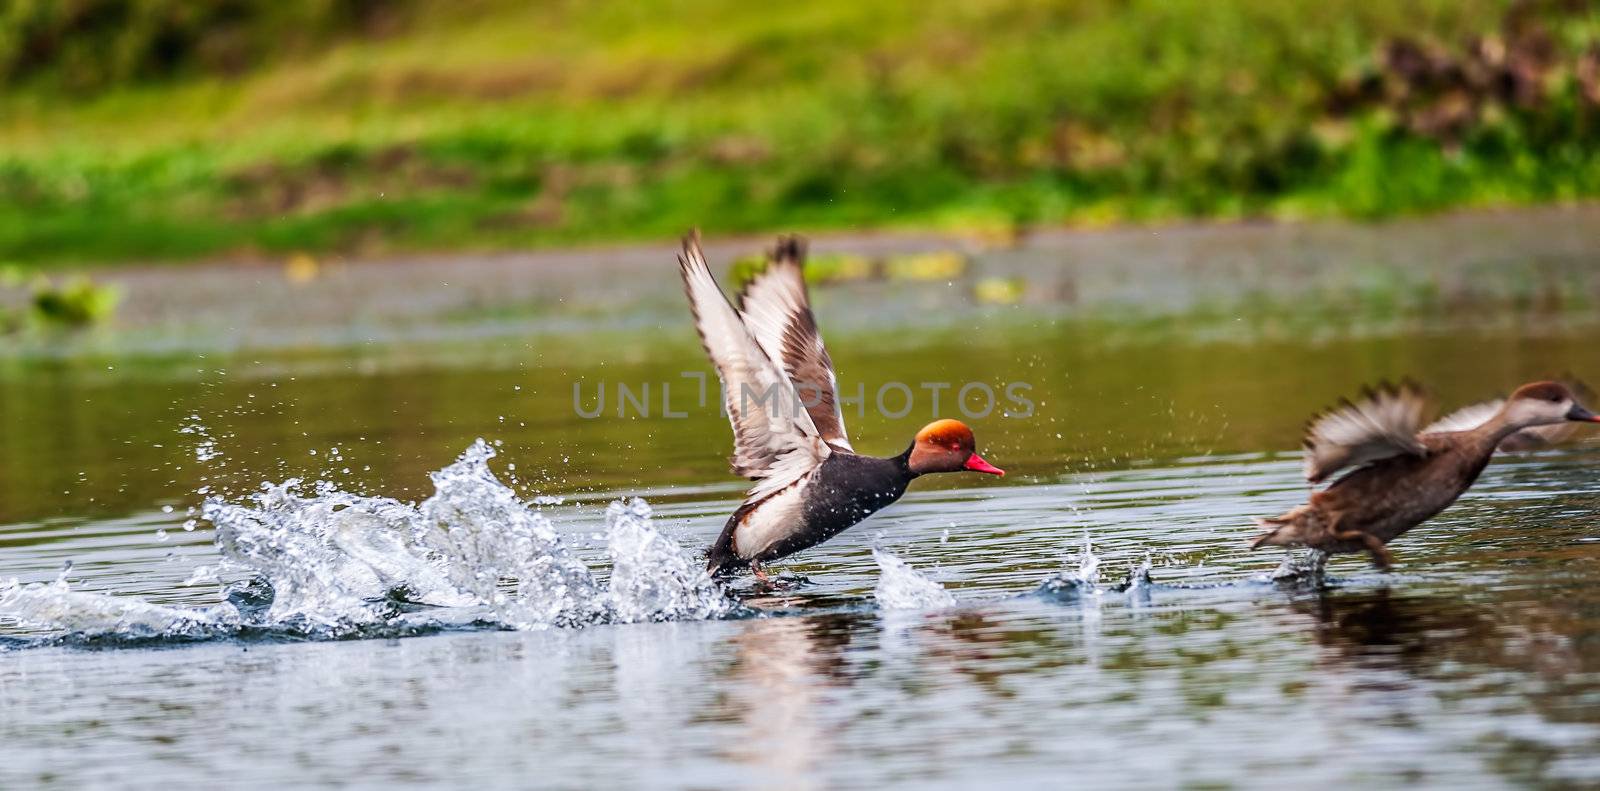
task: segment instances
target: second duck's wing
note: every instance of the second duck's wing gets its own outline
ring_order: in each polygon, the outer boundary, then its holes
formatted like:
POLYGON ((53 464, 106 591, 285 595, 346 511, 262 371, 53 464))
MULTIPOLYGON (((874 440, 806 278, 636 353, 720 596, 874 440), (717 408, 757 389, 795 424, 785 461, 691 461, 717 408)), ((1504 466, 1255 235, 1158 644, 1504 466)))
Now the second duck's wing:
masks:
POLYGON ((805 254, 804 242, 798 235, 779 238, 776 248, 769 253, 766 268, 745 287, 739 298, 740 311, 749 330, 769 358, 780 363, 799 394, 813 422, 824 441, 851 450, 837 397, 837 382, 831 359, 824 345, 811 308, 803 273, 805 254))
POLYGON ((787 376, 763 351, 717 285, 705 261, 695 234, 685 239, 679 263, 697 330, 722 382, 724 404, 733 429, 735 444, 730 463, 734 472, 758 482, 751 490, 752 496, 774 493, 797 481, 831 454, 808 413, 802 408, 787 376))
POLYGON ((1416 385, 1406 382, 1397 387, 1383 383, 1376 389, 1366 388, 1357 402, 1342 400, 1335 407, 1316 416, 1309 422, 1305 439, 1305 476, 1314 483, 1322 481, 1338 470, 1405 454, 1424 455, 1426 451, 1417 435, 1428 400, 1416 385))
MULTIPOLYGON (((1582 425, 1573 421, 1559 424, 1530 427, 1515 432, 1502 441, 1496 450, 1503 452, 1515 452, 1537 450, 1564 442, 1572 438, 1582 425)), ((1486 423, 1504 404, 1504 399, 1494 399, 1461 408, 1428 426, 1422 434, 1466 431, 1474 429, 1486 423)), ((1585 384, 1569 375, 1560 380, 1583 402, 1593 401, 1593 392, 1585 384)))
POLYGON ((1421 433, 1426 434, 1459 432, 1472 430, 1486 423, 1504 404, 1504 399, 1493 399, 1460 408, 1428 425, 1421 433))

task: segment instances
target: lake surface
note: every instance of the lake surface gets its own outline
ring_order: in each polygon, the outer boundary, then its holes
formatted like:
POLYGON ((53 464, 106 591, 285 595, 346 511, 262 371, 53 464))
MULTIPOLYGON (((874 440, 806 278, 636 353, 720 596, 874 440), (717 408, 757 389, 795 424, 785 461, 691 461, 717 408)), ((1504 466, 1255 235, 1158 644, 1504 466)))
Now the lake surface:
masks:
MULTIPOLYGON (((1298 431, 1310 413, 1378 378, 1416 377, 1448 408, 1563 372, 1600 380, 1600 211, 1583 209, 1448 217, 1379 226, 1240 226, 1055 234, 997 251, 934 238, 821 240, 818 252, 888 257, 957 248, 965 267, 818 286, 813 298, 846 394, 862 393, 845 418, 860 451, 896 454, 934 413, 965 418, 1005 479, 949 476, 919 480, 902 503, 782 565, 778 590, 737 579, 722 589, 696 577, 694 555, 714 537, 744 487, 726 472, 727 423, 697 397, 706 367, 687 319, 669 248, 323 266, 310 280, 266 265, 116 273, 126 297, 117 325, 80 336, 12 338, 0 353, 0 788, 419 784, 498 787, 1250 786, 1341 783, 1591 787, 1600 781, 1600 451, 1592 434, 1557 450, 1499 458, 1459 504, 1395 542, 1395 572, 1340 557, 1321 583, 1302 574, 1274 580, 1282 553, 1247 551, 1251 520, 1302 502, 1298 431), (991 414, 974 387, 963 411, 952 399, 969 382, 997 393, 991 414)), ((759 241, 713 248, 718 268, 759 241)))

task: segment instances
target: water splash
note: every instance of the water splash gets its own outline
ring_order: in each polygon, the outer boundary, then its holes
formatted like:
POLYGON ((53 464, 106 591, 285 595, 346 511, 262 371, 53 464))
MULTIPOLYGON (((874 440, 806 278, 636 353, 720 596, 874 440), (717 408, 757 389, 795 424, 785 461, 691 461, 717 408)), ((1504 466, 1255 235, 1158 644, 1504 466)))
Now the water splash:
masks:
POLYGON ((602 617, 599 588, 586 566, 569 551, 547 517, 528 508, 511 489, 496 479, 488 464, 496 452, 481 438, 454 464, 432 474, 437 493, 420 506, 421 521, 410 528, 415 547, 461 592, 492 607, 498 620, 522 629, 551 625, 575 625, 602 617))
POLYGON ((1099 571, 1100 561, 1093 551, 1092 543, 1089 534, 1085 531, 1082 550, 1078 556, 1078 568, 1075 576, 1077 580, 1086 585, 1091 586, 1098 585, 1100 578, 1099 571))
POLYGON ((1099 587, 1100 577, 1099 571, 1100 559, 1094 554, 1090 537, 1085 533, 1082 550, 1076 557, 1076 569, 1066 569, 1044 580, 1036 591, 1036 595, 1063 600, 1075 600, 1085 595, 1097 595, 1101 592, 1099 587))
POLYGON ((1114 587, 1113 591, 1127 595, 1130 601, 1137 605, 1145 605, 1150 603, 1151 593, 1154 583, 1151 577, 1152 561, 1148 554, 1139 565, 1129 570, 1123 582, 1114 587))
POLYGON ((651 509, 643 499, 634 498, 629 501, 612 502, 607 511, 607 548, 613 564, 609 593, 611 616, 615 621, 628 622, 674 619, 706 619, 731 613, 735 606, 704 570, 704 564, 688 555, 674 542, 656 529, 651 520, 651 509))
POLYGON ((1328 553, 1312 549, 1302 559, 1291 551, 1286 551, 1280 564, 1266 578, 1274 582, 1293 582, 1303 580, 1314 582, 1321 582, 1325 575, 1325 570, 1329 557, 1328 553))
POLYGON ((873 547, 872 555, 880 570, 880 578, 874 590, 874 596, 880 607, 886 610, 927 609, 950 607, 956 604, 955 598, 943 586, 929 578, 889 551, 880 547, 873 547))
POLYGON ((65 578, 48 583, 19 584, 13 580, 0 580, 0 624, 10 621, 24 628, 53 629, 85 634, 114 633, 133 638, 158 637, 198 638, 231 633, 241 625, 241 617, 237 608, 227 601, 208 608, 181 608, 153 604, 131 597, 117 597, 71 590, 65 578))
POLYGON ((179 430, 179 434, 192 435, 195 439, 193 450, 196 461, 203 463, 212 461, 222 456, 215 439, 211 434, 209 428, 204 425, 197 414, 192 414, 187 417, 187 421, 179 430))
POLYGON ((489 468, 494 448, 479 439, 452 464, 431 475, 436 493, 415 506, 392 499, 345 493, 324 482, 305 495, 298 480, 270 485, 240 504, 217 497, 206 500, 200 516, 213 525, 222 562, 191 577, 192 584, 225 578, 236 581, 219 589, 224 601, 205 608, 167 607, 130 597, 73 591, 64 579, 47 585, 0 582, 0 618, 29 627, 86 636, 109 635, 128 638, 213 636, 248 630, 312 638, 415 633, 418 629, 469 626, 523 630, 600 623, 714 618, 734 614, 738 609, 677 543, 657 530, 644 500, 612 503, 607 514, 607 550, 613 567, 608 589, 572 551, 549 518, 518 498, 489 468))

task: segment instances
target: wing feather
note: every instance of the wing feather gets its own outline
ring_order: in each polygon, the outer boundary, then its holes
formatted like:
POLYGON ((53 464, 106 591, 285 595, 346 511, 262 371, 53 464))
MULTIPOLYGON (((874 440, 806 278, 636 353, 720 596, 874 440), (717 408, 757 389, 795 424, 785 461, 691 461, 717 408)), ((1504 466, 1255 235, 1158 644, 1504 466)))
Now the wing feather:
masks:
POLYGON ((1461 408, 1427 426, 1421 433, 1426 434, 1459 432, 1473 430, 1484 424, 1498 412, 1504 403, 1504 399, 1494 399, 1461 408))
POLYGON ((1342 401, 1335 407, 1313 418, 1309 424, 1304 443, 1306 450, 1305 476, 1312 483, 1320 482, 1340 469, 1362 465, 1405 454, 1422 456, 1426 451, 1417 434, 1428 402, 1420 388, 1408 381, 1397 387, 1382 383, 1377 389, 1366 389, 1357 402, 1342 401))
POLYGON ((789 486, 825 460, 831 451, 821 438, 809 414, 803 409, 788 377, 762 349, 713 279, 695 234, 685 239, 679 264, 698 333, 722 383, 724 403, 734 434, 734 451, 729 461, 734 472, 758 482, 750 491, 752 496, 773 493, 789 486))
POLYGON ((803 272, 805 253, 803 240, 796 236, 782 237, 769 255, 766 268, 746 286, 739 298, 740 311, 747 327, 767 356, 780 364, 800 395, 808 413, 824 441, 851 450, 838 401, 836 377, 831 359, 825 347, 811 309, 803 272))

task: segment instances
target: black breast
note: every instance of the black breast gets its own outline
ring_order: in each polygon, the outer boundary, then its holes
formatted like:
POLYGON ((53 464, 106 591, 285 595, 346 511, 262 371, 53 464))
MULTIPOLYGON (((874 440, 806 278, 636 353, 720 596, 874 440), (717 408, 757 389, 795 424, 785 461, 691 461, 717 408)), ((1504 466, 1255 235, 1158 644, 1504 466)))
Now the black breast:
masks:
POLYGON ((787 556, 827 540, 902 497, 912 477, 901 458, 886 459, 836 452, 823 462, 808 483, 803 506, 803 529, 780 541, 763 554, 763 561, 787 556))

